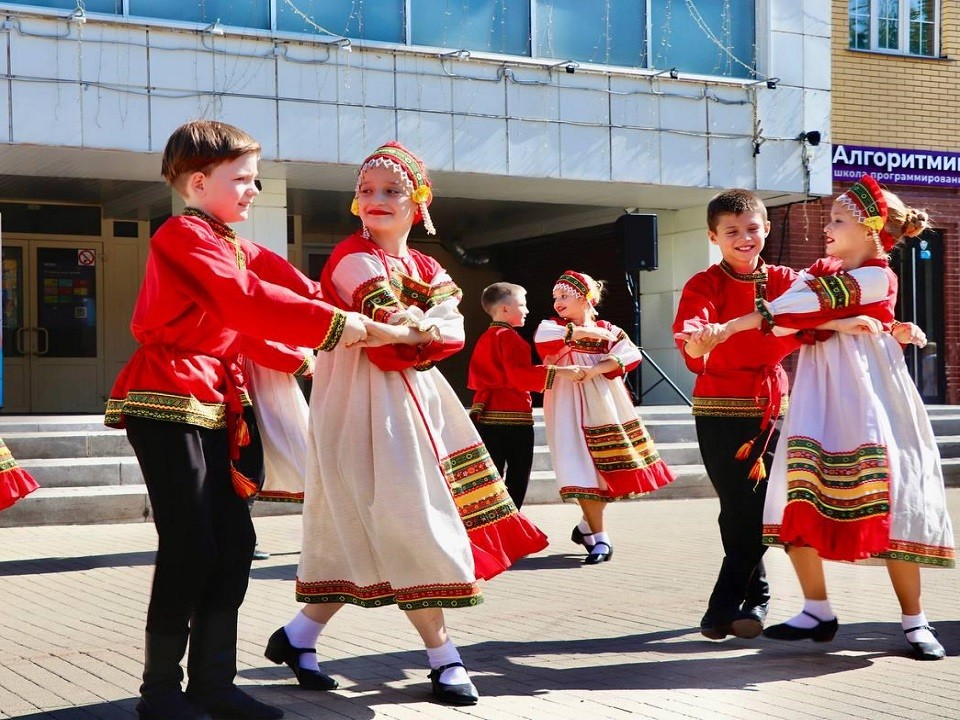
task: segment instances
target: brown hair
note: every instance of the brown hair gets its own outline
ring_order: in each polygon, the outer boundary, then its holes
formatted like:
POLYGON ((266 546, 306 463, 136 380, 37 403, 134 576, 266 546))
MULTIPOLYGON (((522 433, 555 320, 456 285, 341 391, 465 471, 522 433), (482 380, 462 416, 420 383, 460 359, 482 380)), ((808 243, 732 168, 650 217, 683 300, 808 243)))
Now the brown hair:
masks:
POLYGON ((887 203, 888 215, 885 228, 897 242, 906 237, 915 237, 919 235, 925 230, 931 227, 930 217, 926 211, 907 206, 896 194, 884 189, 882 192, 887 203))
POLYGON ((497 282, 485 288, 482 293, 481 298, 481 304, 484 310, 492 316, 495 309, 507 299, 511 297, 518 297, 526 294, 526 290, 521 286, 516 284, 504 282, 497 282))
POLYGON ((260 153, 261 146, 255 139, 242 130, 226 123, 209 120, 195 120, 180 126, 172 134, 166 144, 163 156, 161 173, 164 179, 180 193, 184 193, 186 178, 193 173, 200 172, 207 174, 215 166, 224 162, 228 162, 248 153, 260 153))
POLYGON ((707 207, 707 224, 710 231, 715 231, 719 217, 723 214, 732 214, 739 215, 746 212, 758 212, 762 217, 764 222, 768 221, 767 211, 763 202, 754 192, 741 188, 723 190, 712 198, 707 207))

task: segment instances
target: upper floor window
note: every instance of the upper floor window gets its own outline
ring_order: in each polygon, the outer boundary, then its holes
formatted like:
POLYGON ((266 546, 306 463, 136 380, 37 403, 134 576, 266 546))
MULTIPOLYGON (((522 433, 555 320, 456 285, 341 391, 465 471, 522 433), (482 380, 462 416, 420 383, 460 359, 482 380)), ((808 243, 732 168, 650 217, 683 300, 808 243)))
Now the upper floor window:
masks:
POLYGON ((850 48, 919 56, 934 57, 939 55, 939 42, 940 0, 849 0, 849 44, 850 48))
MULTIPOLYGON (((756 0, 153 0, 86 0, 81 3, 87 12, 206 24, 275 31, 327 35, 362 40, 557 60, 663 70, 675 68, 682 73, 748 78, 756 76, 756 0)), ((935 0, 851 0, 851 34, 854 6, 866 8, 862 22, 867 31, 878 23, 870 17, 871 6, 933 7, 935 0)), ((73 10, 79 0, 0 0, 0 6, 21 5, 73 10)), ((935 36, 921 10, 905 32, 935 36)), ((900 32, 895 21, 892 33, 900 32)))

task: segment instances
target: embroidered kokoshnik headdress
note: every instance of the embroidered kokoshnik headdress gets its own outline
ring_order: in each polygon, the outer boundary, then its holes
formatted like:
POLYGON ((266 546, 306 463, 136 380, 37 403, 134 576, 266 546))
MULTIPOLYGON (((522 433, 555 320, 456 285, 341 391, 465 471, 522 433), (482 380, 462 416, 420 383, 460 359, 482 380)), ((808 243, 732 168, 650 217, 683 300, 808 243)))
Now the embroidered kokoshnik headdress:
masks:
POLYGON ((836 201, 852 213, 859 223, 869 228, 879 249, 886 253, 892 249, 896 242, 895 238, 884 229, 888 218, 888 206, 882 191, 874 178, 869 175, 863 175, 860 180, 846 192, 838 197, 836 201))
POLYGON ((364 172, 371 167, 380 167, 391 170, 400 176, 413 201, 418 205, 418 211, 414 218, 415 223, 422 220, 428 234, 435 235, 436 231, 427 208, 432 201, 431 184, 422 161, 396 141, 390 141, 379 148, 366 158, 359 169, 354 199, 351 204, 351 212, 358 217, 360 212, 358 199, 360 186, 364 172))
POLYGON ((597 283, 589 275, 571 270, 566 270, 561 275, 555 284, 554 291, 561 290, 570 292, 577 296, 586 298, 591 307, 595 307, 599 301, 599 294, 596 289, 597 283))

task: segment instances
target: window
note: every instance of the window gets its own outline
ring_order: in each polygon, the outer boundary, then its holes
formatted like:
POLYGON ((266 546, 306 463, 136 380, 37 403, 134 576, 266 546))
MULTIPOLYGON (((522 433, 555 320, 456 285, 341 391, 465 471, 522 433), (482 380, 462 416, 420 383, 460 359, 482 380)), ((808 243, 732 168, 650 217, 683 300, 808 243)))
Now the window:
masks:
POLYGON ((355 39, 399 43, 404 43, 404 0, 369 0, 362 2, 350 0, 276 0, 277 14, 277 30, 349 37, 355 39))
POLYGON ((918 56, 935 57, 939 54, 938 44, 940 7, 940 0, 849 0, 849 47, 853 49, 868 50, 918 56))
MULTIPOLYGON (((758 0, 84 0, 85 11, 208 25, 218 21, 222 26, 350 38, 363 40, 530 57, 561 62, 567 60, 606 65, 663 70, 675 68, 682 73, 748 78, 756 77, 756 20, 758 0)), ((851 47, 919 54, 934 54, 940 0, 849 0, 851 47)), ((12 0, 0 5, 38 6, 70 11, 77 6, 77 0, 12 0)))
POLYGON ((508 0, 411 0, 411 15, 416 20, 412 23, 411 36, 412 44, 456 49, 462 49, 525 56, 530 55, 530 19, 529 8, 526 4, 508 0))

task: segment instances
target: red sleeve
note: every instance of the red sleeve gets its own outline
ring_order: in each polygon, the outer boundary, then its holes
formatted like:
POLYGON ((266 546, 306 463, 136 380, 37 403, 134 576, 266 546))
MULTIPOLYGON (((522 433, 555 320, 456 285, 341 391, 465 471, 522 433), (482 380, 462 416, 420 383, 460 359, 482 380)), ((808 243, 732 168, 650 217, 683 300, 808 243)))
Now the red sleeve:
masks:
POLYGON ((179 222, 166 223, 151 241, 151 251, 156 262, 170 282, 177 284, 179 291, 190 296, 224 326, 254 338, 269 339, 293 345, 333 349, 343 330, 344 318, 343 313, 322 301, 305 297, 288 288, 262 279, 251 269, 238 269, 234 251, 203 222, 192 218, 178 218, 179 222))
POLYGON ((511 385, 519 390, 541 392, 546 388, 549 369, 543 365, 534 365, 531 358, 531 350, 529 345, 515 332, 506 331, 498 334, 500 354, 504 367, 506 376, 511 385))
MULTIPOLYGON (((717 311, 714 301, 717 291, 706 272, 701 272, 691 278, 684 287, 673 325, 673 333, 688 332, 693 328, 717 321, 717 311)), ((675 342, 688 369, 695 374, 702 374, 705 370, 705 357, 692 358, 684 350, 685 340, 677 339, 675 342)))
POLYGON ((249 254, 248 269, 254 272, 263 280, 285 287, 306 298, 324 299, 319 281, 310 280, 286 259, 270 250, 255 243, 249 243, 249 254))
POLYGON ((306 357, 303 348, 242 336, 240 352, 257 364, 274 370, 299 376, 309 371, 312 366, 311 358, 306 357))

